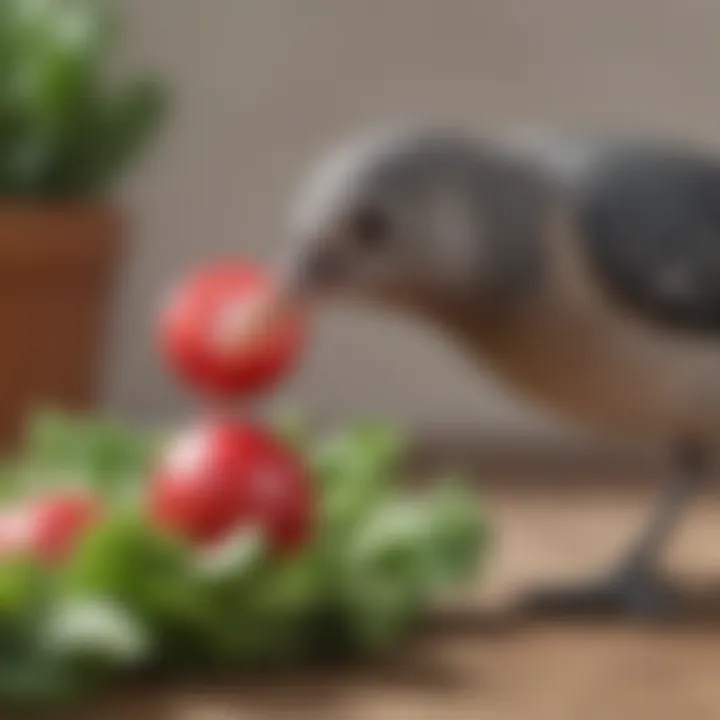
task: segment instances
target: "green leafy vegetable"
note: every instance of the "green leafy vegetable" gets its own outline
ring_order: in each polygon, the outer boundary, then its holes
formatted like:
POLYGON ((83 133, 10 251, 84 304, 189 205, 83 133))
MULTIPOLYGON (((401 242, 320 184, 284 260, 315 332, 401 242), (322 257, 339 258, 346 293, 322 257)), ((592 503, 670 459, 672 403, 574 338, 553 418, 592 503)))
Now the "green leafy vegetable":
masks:
POLYGON ((25 557, 0 557, 0 705, 56 703, 99 689, 118 674, 152 668, 235 667, 290 663, 328 653, 380 652, 402 639, 444 589, 471 579, 486 545, 486 526, 474 499, 460 481, 446 482, 422 493, 404 490, 400 481, 406 441, 393 426, 365 422, 317 441, 298 415, 286 416, 277 430, 305 454, 316 479, 318 523, 313 541, 291 556, 273 554, 258 529, 246 526, 218 545, 199 548, 152 525, 142 502, 145 479, 161 444, 159 435, 135 432, 114 423, 46 411, 32 418, 22 454, 3 468, 7 500, 61 484, 81 484, 104 498, 105 512, 63 563, 50 566, 25 557))

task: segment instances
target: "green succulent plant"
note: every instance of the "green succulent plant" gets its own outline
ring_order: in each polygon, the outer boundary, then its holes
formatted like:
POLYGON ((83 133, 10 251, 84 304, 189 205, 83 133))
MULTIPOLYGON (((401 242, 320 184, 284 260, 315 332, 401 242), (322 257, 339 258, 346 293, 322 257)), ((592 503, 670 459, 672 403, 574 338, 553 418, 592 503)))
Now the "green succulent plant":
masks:
POLYGON ((102 0, 0 0, 0 197, 72 198, 102 195, 138 155, 160 125, 166 103, 162 87, 154 80, 144 77, 125 80, 117 77, 114 54, 120 36, 117 18, 102 0))

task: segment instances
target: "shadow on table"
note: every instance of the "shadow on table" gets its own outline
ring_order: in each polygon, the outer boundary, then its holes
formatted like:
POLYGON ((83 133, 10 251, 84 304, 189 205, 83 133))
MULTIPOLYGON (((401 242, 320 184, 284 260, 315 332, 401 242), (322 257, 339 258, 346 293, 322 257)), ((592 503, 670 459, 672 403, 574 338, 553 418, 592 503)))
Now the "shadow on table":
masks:
POLYGON ((255 673, 238 678, 195 678, 190 682, 138 684, 81 712, 66 715, 74 720, 128 720, 169 720, 230 718, 281 717, 340 718, 360 700, 391 695, 431 696, 452 699, 464 695, 470 687, 476 690, 486 681, 485 663, 492 662, 492 645, 523 640, 536 630, 572 628, 593 630, 602 627, 641 629, 649 633, 672 632, 720 632, 720 581, 683 584, 681 609, 676 616, 653 622, 605 617, 542 617, 506 607, 502 609, 478 608, 458 609, 435 616, 412 642, 395 655, 380 662, 303 668, 275 673, 255 673))
POLYGON ((645 628, 656 631, 700 628, 720 631, 720 579, 691 580, 678 581, 674 585, 678 600, 677 608, 671 615, 656 617, 619 617, 601 613, 572 614, 567 612, 533 611, 519 607, 490 608, 473 608, 454 610, 450 613, 437 615, 429 622, 426 631, 434 635, 458 635, 490 638, 494 636, 505 637, 509 634, 521 632, 540 625, 560 627, 564 625, 595 627, 599 624, 627 627, 645 628))

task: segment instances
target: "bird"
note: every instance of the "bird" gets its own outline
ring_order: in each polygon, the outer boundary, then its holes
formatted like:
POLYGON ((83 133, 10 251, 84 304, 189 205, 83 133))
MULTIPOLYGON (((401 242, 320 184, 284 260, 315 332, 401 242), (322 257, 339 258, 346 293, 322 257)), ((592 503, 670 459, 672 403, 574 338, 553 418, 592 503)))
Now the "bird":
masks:
POLYGON ((448 128, 406 127, 352 137, 324 154, 302 180, 289 219, 290 241, 283 254, 281 275, 289 297, 346 298, 412 315, 433 325, 472 362, 532 404, 600 435, 653 443, 666 452, 672 471, 644 527, 616 563, 574 583, 533 589, 521 599, 526 608, 545 612, 614 614, 653 617, 674 611, 678 599, 661 571, 661 557, 687 505, 708 476, 720 437, 720 159, 707 149, 678 142, 568 134, 493 138, 448 128))

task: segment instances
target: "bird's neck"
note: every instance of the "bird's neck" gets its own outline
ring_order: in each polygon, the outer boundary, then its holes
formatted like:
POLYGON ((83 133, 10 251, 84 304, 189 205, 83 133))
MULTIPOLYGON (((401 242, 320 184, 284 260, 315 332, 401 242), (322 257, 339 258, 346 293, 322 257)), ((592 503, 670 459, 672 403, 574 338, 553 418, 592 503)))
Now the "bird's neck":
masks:
POLYGON ((478 293, 453 293, 429 295, 414 299, 406 304, 405 310, 443 330, 459 338, 473 337, 473 341, 483 340, 489 343, 502 342, 513 334, 525 321, 523 309, 517 306, 509 299, 478 293))

